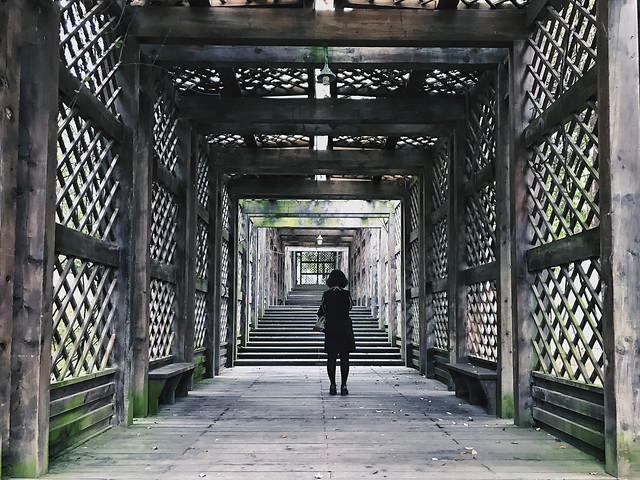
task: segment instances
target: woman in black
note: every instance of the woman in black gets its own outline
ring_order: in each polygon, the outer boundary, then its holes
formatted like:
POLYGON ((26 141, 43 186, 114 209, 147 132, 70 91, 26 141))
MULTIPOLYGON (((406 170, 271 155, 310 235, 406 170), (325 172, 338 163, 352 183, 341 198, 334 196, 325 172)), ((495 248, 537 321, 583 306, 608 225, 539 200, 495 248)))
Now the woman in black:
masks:
POLYGON ((347 380, 349 372, 349 353, 355 351, 355 340, 349 311, 352 306, 352 300, 349 291, 345 289, 348 282, 343 272, 339 270, 333 270, 325 281, 330 290, 324 292, 318 315, 326 315, 324 352, 328 354, 327 370, 330 381, 330 394, 334 396, 337 392, 335 377, 336 373, 336 362, 338 355, 340 356, 341 376, 341 395, 348 395, 347 380))

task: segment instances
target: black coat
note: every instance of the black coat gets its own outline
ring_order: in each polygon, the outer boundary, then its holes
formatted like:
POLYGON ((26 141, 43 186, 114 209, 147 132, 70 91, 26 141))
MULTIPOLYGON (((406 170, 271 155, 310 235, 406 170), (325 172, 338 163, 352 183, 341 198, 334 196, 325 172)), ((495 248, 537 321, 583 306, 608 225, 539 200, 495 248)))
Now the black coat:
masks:
POLYGON ((333 288, 324 292, 321 304, 317 314, 326 316, 324 351, 327 353, 333 354, 354 352, 356 350, 354 333, 349 312, 352 306, 352 300, 348 290, 333 288))

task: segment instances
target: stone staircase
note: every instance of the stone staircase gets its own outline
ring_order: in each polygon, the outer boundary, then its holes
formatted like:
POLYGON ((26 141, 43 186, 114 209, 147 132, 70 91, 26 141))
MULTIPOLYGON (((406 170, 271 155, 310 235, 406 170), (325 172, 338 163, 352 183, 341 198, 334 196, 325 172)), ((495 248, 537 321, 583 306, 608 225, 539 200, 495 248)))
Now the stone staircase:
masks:
MULTIPOLYGON (((254 366, 265 365, 289 365, 293 366, 310 365, 324 365, 327 357, 323 352, 324 333, 311 330, 316 320, 316 312, 321 300, 322 293, 327 287, 317 286, 300 286, 289 293, 284 305, 269 307, 258 320, 258 327, 250 332, 248 344, 239 349, 236 365, 254 366)), ((378 327, 378 319, 372 316, 369 308, 355 306, 350 313, 353 324, 357 348, 357 352, 351 354, 351 365, 399 366, 404 364, 401 358, 400 349, 390 345, 386 331, 378 327)))

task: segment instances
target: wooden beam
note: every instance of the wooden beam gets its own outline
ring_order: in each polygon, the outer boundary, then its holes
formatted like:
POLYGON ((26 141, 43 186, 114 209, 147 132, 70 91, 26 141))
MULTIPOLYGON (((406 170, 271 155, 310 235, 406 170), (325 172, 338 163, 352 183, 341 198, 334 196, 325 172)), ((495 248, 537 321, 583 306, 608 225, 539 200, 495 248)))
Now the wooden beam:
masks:
MULTIPOLYGON (((55 226, 55 189, 58 101, 58 51, 59 9, 57 2, 38 2, 37 6, 30 2, 22 7, 22 31, 19 124, 19 141, 16 198, 15 272, 13 297, 13 320, 11 366, 11 408, 10 445, 7 457, 10 477, 37 477, 45 473, 48 467, 49 415, 49 390, 51 378, 53 272, 55 260, 54 246, 55 226)), ((2 105, 3 115, 7 112, 2 105)))
POLYGON ((282 236, 294 236, 315 235, 322 234, 323 237, 333 237, 342 236, 353 237, 357 233, 358 229, 350 229, 316 228, 279 228, 278 233, 282 236))
MULTIPOLYGON (((20 75, 21 69, 20 50, 22 35, 22 10, 27 7, 19 0, 11 0, 7 2, 0 2, 0 31, 4 31, 4 41, 0 42, 0 70, 3 76, 0 89, 0 103, 2 110, 0 117, 0 195, 0 236, 2 240, 0 252, 0 278, 5 279, 0 284, 0 299, 9 299, 13 298, 14 278, 16 223, 16 197, 17 181, 16 176, 18 161, 19 128, 20 75)), ((11 364, 13 312, 13 305, 11 301, 1 301, 0 306, 0 339, 0 435, 1 439, 0 452, 7 452, 9 448, 11 381, 11 364)))
MULTIPOLYGON (((165 66, 232 68, 250 68, 274 66, 298 68, 311 67, 321 67, 324 61, 324 51, 322 46, 268 46, 222 45, 181 45, 160 43, 158 44, 141 44, 141 51, 154 64, 165 66)), ((411 68, 430 69, 471 68, 476 69, 491 68, 505 60, 508 55, 508 48, 451 47, 447 48, 433 47, 331 47, 327 50, 332 68, 353 68, 354 64, 361 68, 411 68)))
POLYGON ((266 181, 262 179, 248 178, 238 178, 230 180, 228 184, 229 191, 240 198, 286 198, 309 199, 402 199, 406 193, 405 183, 393 181, 382 181, 378 182, 364 181, 341 181, 337 180, 321 181, 310 180, 303 177, 277 177, 266 181))
POLYGON ((250 127, 254 124, 330 124, 341 123, 366 125, 391 123, 414 124, 444 123, 464 119, 464 99, 447 97, 417 98, 339 99, 333 98, 321 99, 228 98, 217 98, 210 96, 187 96, 181 98, 180 105, 181 117, 203 124, 245 124, 250 127))
POLYGON ((56 252, 102 264, 116 267, 120 267, 120 249, 116 244, 99 239, 69 228, 59 224, 55 224, 55 248, 56 252))
POLYGON ((91 93, 89 89, 78 80, 70 75, 65 64, 61 62, 59 64, 59 84, 60 90, 68 105, 72 105, 82 110, 83 114, 88 115, 99 127, 103 129, 117 141, 122 142, 124 134, 124 129, 121 121, 112 113, 91 93))
POLYGON ((430 155, 422 150, 410 149, 399 151, 377 150, 319 150, 297 149, 215 149, 215 166, 222 172, 230 174, 283 175, 352 174, 357 173, 361 175, 401 175, 414 174, 424 168, 429 162, 430 155))
POLYGON ((602 0, 597 3, 598 29, 598 125, 600 178, 601 244, 602 280, 605 286, 602 325, 606 363, 604 383, 605 429, 605 459, 607 472, 620 478, 640 478, 640 443, 638 437, 640 430, 640 331, 638 327, 640 268, 639 256, 640 248, 637 219, 640 200, 638 153, 640 149, 640 133, 639 50, 638 39, 639 23, 637 2, 624 2, 617 0, 602 0))
MULTIPOLYGON (((204 122, 194 122, 198 131, 203 134, 208 135, 224 134, 251 135, 263 134, 268 135, 305 135, 309 136, 322 135, 333 136, 385 136, 389 135, 398 136, 426 136, 437 137, 449 135, 450 127, 446 124, 425 123, 421 124, 414 123, 410 124, 402 123, 368 123, 364 125, 360 123, 340 123, 336 122, 326 123, 300 123, 288 122, 282 123, 260 122, 236 122, 212 123, 212 119, 205 119, 204 122)), ((435 122, 439 120, 434 117, 431 121, 435 122)))
POLYGON ((564 265, 573 262, 591 258, 597 258, 600 254, 600 228, 598 227, 573 235, 569 237, 529 249, 526 253, 528 272, 534 272, 560 265, 564 265))
POLYGON ((345 228, 349 229, 358 228, 382 228, 382 223, 380 217, 349 217, 345 218, 329 217, 284 217, 275 216, 271 217, 251 217, 251 220, 256 228, 329 228, 336 229, 345 228))
POLYGON ((240 203, 242 213, 252 216, 340 216, 385 217, 395 210, 395 202, 390 202, 379 200, 366 201, 360 200, 266 200, 242 199, 240 203))
POLYGON ((544 112, 527 126, 524 133, 527 146, 529 146, 540 141, 544 135, 567 120, 572 114, 580 112, 584 107, 589 99, 596 99, 597 89, 597 67, 590 70, 581 78, 544 112))
POLYGON ((301 9, 227 9, 219 8, 199 9, 176 7, 151 8, 127 7, 127 12, 132 21, 128 34, 139 37, 141 43, 181 44, 260 45, 341 46, 359 46, 384 47, 397 46, 420 47, 433 46, 508 47, 513 40, 526 38, 524 13, 517 10, 480 10, 438 11, 399 10, 321 11, 301 9))

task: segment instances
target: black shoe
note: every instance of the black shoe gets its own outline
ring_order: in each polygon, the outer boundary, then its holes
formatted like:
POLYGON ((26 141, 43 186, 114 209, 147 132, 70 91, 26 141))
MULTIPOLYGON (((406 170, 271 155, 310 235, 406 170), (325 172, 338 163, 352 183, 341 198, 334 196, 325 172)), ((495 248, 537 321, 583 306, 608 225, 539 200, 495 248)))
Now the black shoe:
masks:
POLYGON ((346 385, 342 385, 341 388, 341 395, 344 396, 349 394, 347 393, 349 393, 347 388, 346 385))
POLYGON ((337 388, 335 384, 331 384, 333 385, 330 385, 330 389, 329 391, 330 395, 336 395, 337 391, 337 388))

